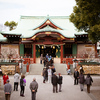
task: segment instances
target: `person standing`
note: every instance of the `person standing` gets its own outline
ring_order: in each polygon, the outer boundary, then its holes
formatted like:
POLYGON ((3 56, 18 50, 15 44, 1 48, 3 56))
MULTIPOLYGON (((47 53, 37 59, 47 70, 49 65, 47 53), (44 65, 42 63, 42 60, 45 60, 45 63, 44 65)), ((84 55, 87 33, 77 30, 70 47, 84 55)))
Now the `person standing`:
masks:
POLYGON ((43 78, 43 83, 45 83, 46 77, 46 67, 44 67, 43 70, 42 74, 43 78))
POLYGON ((25 76, 23 75, 21 75, 20 84, 20 88, 21 88, 20 92, 20 96, 24 97, 24 92, 25 88, 24 81, 25 76))
POLYGON ((80 67, 80 72, 84 73, 84 71, 82 65, 80 67))
POLYGON ((47 53, 46 56, 47 60, 49 56, 47 53))
POLYGON ((78 85, 78 83, 79 73, 77 69, 75 69, 74 74, 74 85, 78 85))
POLYGON ((83 91, 84 85, 85 80, 83 72, 81 70, 79 77, 80 82, 79 80, 80 84, 80 88, 82 92, 83 91))
POLYGON ((0 74, 2 77, 2 70, 0 65, 0 74))
POLYGON ((62 78, 61 73, 57 74, 59 75, 58 78, 59 90, 60 93, 61 91, 62 84, 63 76, 62 78))
POLYGON ((52 57, 48 56, 48 60, 50 63, 51 58, 52 57))
POLYGON ((93 84, 90 82, 93 82, 93 80, 91 76, 89 75, 91 74, 87 74, 86 81, 85 82, 87 85, 87 92, 90 93, 90 86, 93 84))
POLYGON ((52 69, 52 76, 55 71, 56 73, 56 70, 54 66, 53 64, 52 69))
POLYGON ((51 83, 52 71, 50 65, 48 71, 47 69, 48 73, 48 83, 51 83))
POLYGON ((40 64, 42 64, 43 56, 43 54, 41 54, 40 59, 40 64))
POLYGON ((32 95, 31 93, 32 97, 32 100, 36 100, 36 94, 38 87, 38 83, 36 82, 36 78, 33 78, 33 80, 30 84, 30 88, 32 95))
POLYGON ((17 71, 16 74, 14 76, 14 92, 15 90, 18 91, 18 85, 20 80, 20 76, 17 71))
POLYGON ((7 80, 9 79, 8 75, 6 73, 3 75, 3 80, 5 86, 7 80))
POLYGON ((58 89, 57 84, 58 86, 58 77, 56 76, 56 72, 54 72, 52 78, 51 83, 52 81, 53 88, 53 92, 54 94, 56 89, 56 93, 58 93, 58 89))
POLYGON ((7 78, 6 83, 4 86, 5 99, 6 100, 10 100, 10 99, 12 88, 11 84, 9 84, 9 78, 8 80, 7 78))

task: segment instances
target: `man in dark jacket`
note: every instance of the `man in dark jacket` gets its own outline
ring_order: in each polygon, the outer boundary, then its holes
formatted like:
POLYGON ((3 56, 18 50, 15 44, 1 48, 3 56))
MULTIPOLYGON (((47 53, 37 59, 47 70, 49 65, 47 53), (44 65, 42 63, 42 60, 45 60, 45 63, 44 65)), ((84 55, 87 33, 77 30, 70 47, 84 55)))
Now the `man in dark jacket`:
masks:
POLYGON ((5 100, 10 100, 10 97, 12 89, 12 85, 10 84, 9 83, 9 78, 6 82, 6 84, 4 86, 5 98, 5 100))
POLYGON ((79 73, 77 69, 75 69, 74 74, 74 85, 78 85, 78 83, 79 73))
POLYGON ((38 87, 38 83, 36 82, 36 78, 33 78, 33 80, 30 84, 30 89, 32 93, 32 100, 36 100, 36 94, 38 87))
POLYGON ((56 94, 58 91, 58 86, 57 88, 58 81, 58 77, 56 76, 56 72, 54 72, 52 78, 51 82, 52 80, 53 89, 53 93, 55 93, 55 88, 56 90, 56 94))

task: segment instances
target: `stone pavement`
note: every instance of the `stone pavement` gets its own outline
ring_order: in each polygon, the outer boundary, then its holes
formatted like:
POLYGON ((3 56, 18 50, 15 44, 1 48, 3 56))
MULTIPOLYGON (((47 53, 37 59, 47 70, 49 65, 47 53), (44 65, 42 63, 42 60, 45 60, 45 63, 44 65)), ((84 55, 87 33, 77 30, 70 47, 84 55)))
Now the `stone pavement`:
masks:
MULTIPOLYGON (((42 83, 43 79, 43 77, 39 75, 27 75, 25 79, 26 79, 27 83, 26 87, 25 88, 25 97, 21 97, 20 94, 20 87, 18 91, 13 91, 11 95, 11 100, 31 100, 31 92, 29 88, 30 83, 34 77, 35 77, 39 85, 38 91, 36 96, 36 100, 98 100, 100 99, 96 99, 91 93, 89 95, 86 91, 86 87, 85 85, 84 91, 81 92, 80 89, 79 85, 73 85, 73 77, 70 75, 63 75, 63 79, 62 92, 54 93, 52 91, 52 85, 49 83, 42 83)), ((11 75, 10 80, 11 80, 11 84, 13 84, 13 78, 11 75)), ((5 100, 3 99, 5 98, 1 99, 0 100, 5 100)), ((92 86, 91 89, 93 90, 92 86)))

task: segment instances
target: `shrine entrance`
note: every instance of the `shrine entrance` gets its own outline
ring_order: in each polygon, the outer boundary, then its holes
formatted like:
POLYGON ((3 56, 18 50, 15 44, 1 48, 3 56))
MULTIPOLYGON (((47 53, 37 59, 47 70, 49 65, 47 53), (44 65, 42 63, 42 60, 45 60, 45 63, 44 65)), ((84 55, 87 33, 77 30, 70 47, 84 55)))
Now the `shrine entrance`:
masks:
POLYGON ((40 51, 40 56, 42 53, 45 58, 46 54, 53 56, 51 57, 56 57, 56 46, 41 46, 40 51))

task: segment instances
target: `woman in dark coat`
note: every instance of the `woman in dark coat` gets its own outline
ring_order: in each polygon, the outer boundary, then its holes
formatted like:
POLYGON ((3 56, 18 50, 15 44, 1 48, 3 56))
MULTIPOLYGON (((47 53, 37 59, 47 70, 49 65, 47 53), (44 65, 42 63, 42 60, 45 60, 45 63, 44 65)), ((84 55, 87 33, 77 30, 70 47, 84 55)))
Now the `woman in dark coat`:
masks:
POLYGON ((20 96, 24 97, 24 89, 25 91, 24 80, 25 76, 23 75, 22 74, 20 81, 20 90, 21 88, 20 92, 20 96))
POLYGON ((81 91, 83 91, 84 85, 85 80, 83 72, 81 70, 79 77, 80 87, 81 91))
POLYGON ((91 74, 87 74, 86 81, 85 83, 87 84, 87 92, 90 93, 90 86, 93 84, 90 82, 93 82, 93 80, 91 76, 89 75, 91 74))
POLYGON ((63 76, 62 78, 61 73, 57 74, 59 75, 58 78, 59 90, 60 93, 61 91, 62 84, 63 76))

